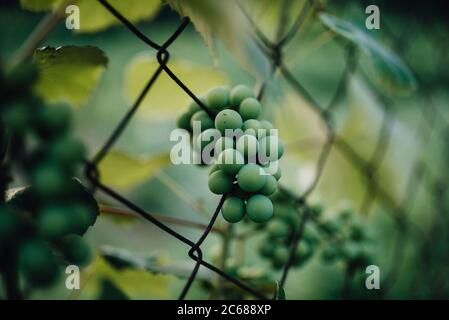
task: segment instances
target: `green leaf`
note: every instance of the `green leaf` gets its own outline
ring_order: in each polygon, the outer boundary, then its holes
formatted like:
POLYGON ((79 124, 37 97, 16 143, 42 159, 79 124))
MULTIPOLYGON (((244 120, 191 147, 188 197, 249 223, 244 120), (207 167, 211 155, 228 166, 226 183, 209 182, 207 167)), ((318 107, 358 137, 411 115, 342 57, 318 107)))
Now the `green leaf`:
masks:
POLYGON ((127 188, 143 182, 147 180, 163 167, 170 163, 170 155, 165 153, 148 158, 141 158, 133 157, 117 151, 111 151, 100 164, 99 168, 101 180, 107 185, 117 188, 127 188))
POLYGON ((276 293, 275 295, 276 299, 274 300, 286 300, 286 298, 285 293, 283 288, 278 281, 276 284, 276 293))
MULTIPOLYGON (((147 95, 141 104, 139 112, 144 113, 148 118, 153 119, 163 117, 172 117, 177 114, 179 109, 186 109, 191 99, 166 73, 162 73, 159 77, 153 89, 147 95)), ((210 87, 227 84, 228 82, 226 75, 217 69, 201 65, 195 65, 188 61, 174 58, 168 64, 171 70, 196 94, 201 94, 206 92, 210 87)), ((124 84, 124 89, 125 95, 129 103, 135 100, 149 79, 149 75, 159 67, 157 60, 153 57, 145 54, 140 54, 130 62, 125 75, 124 84)))
POLYGON ((40 71, 38 80, 34 88, 37 93, 49 102, 65 102, 75 106, 79 106, 85 102, 91 92, 97 84, 102 73, 107 65, 108 60, 103 51, 95 47, 89 46, 82 47, 74 46, 65 46, 57 48, 46 47, 36 50, 34 54, 34 59, 40 71))
POLYGON ((20 0, 20 4, 22 8, 27 10, 34 11, 44 11, 51 10, 56 3, 60 1, 61 0, 20 0))
POLYGON ((97 299, 100 300, 129 300, 129 297, 109 279, 102 279, 100 285, 100 292, 97 299))
POLYGON ((214 37, 219 38, 238 61, 245 68, 255 76, 262 79, 268 78, 270 74, 270 65, 266 56, 256 44, 251 35, 251 29, 248 20, 244 15, 236 1, 191 0, 165 0, 169 5, 182 16, 188 16, 191 20, 198 31, 202 36, 209 48, 214 52, 214 45, 213 41, 214 37))
POLYGON ((365 66, 369 76, 373 79, 374 83, 380 88, 384 90, 389 94, 393 94, 397 93, 402 94, 407 93, 415 89, 416 85, 416 81, 412 73, 409 69, 396 54, 358 27, 352 23, 331 15, 324 13, 320 13, 320 19, 323 24, 334 32, 348 40, 360 48, 367 58, 367 64, 365 66))
MULTIPOLYGON (((147 255, 135 253, 125 249, 108 246, 102 246, 99 250, 105 260, 114 268, 118 270, 131 269, 144 270, 154 274, 164 274, 173 275, 180 278, 189 278, 192 268, 192 263, 168 263, 158 255, 147 255)), ((211 271, 204 269, 198 273, 197 278, 206 281, 212 281, 213 275, 211 271)))
MULTIPOLYGON (((80 12, 80 30, 73 30, 76 32, 94 32, 103 30, 114 25, 119 25, 122 23, 115 17, 96 0, 78 0, 76 4, 79 6, 80 12)), ((109 0, 108 2, 129 21, 136 22, 144 20, 148 20, 156 15, 161 6, 161 0, 109 0)))

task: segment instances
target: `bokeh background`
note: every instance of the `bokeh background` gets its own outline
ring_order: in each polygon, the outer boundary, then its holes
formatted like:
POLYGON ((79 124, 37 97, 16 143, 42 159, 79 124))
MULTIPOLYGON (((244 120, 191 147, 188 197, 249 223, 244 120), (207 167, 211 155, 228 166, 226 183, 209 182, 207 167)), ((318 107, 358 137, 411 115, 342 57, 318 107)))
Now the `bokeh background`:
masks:
MULTIPOLYGON (((347 41, 324 25, 316 12, 311 13, 283 50, 283 63, 319 105, 327 106, 337 91, 341 93, 332 109, 333 124, 338 137, 331 147, 322 169, 317 166, 328 137, 322 114, 317 113, 309 99, 295 89, 278 70, 268 77, 263 98, 264 117, 273 121, 286 145, 286 154, 282 161, 282 186, 298 196, 307 191, 319 172, 321 177, 309 196, 309 202, 323 204, 325 217, 331 218, 343 207, 351 207, 367 229, 373 263, 379 266, 381 274, 381 291, 367 291, 362 280, 354 278, 348 298, 449 298, 447 263, 449 257, 448 230, 449 223, 448 158, 449 154, 448 23, 444 2, 401 1, 321 1, 316 7, 359 26, 368 42, 375 41, 391 53, 410 74, 404 74, 387 64, 378 63, 378 57, 358 46, 348 59, 347 41), (381 30, 365 30, 365 7, 376 3, 380 7, 381 30)), ((209 191, 207 185, 208 169, 192 165, 172 166, 167 155, 173 145, 169 139, 170 132, 176 127, 176 116, 187 108, 190 98, 163 73, 100 168, 102 180, 144 208, 164 218, 171 217, 206 225, 219 199, 209 191)), ((81 291, 68 292, 62 279, 53 289, 32 291, 32 299, 99 299, 107 280, 129 297, 135 299, 172 299, 177 297, 194 265, 187 255, 189 248, 99 193, 96 198, 105 209, 86 236, 92 248, 112 246, 146 257, 152 271, 133 268, 115 269, 98 256, 90 266, 83 270, 81 291)), ((141 42, 119 23, 95 26, 95 21, 113 20, 104 8, 83 11, 81 6, 81 31, 66 30, 63 19, 39 46, 92 45, 103 50, 109 61, 94 90, 73 107, 76 120, 75 133, 86 144, 91 156, 101 147, 141 90, 146 80, 158 66, 154 50, 141 42)), ((201 95, 214 86, 244 84, 258 88, 262 83, 221 36, 208 45, 192 24, 170 47, 170 68, 196 94, 201 95)), ((317 252, 305 265, 291 270, 284 288, 288 299, 339 299, 345 282, 345 269, 338 264, 329 265, 321 261, 317 252)), ((18 2, 2 2, 0 14, 0 53, 2 62, 14 58, 18 49, 48 13, 23 10, 18 2)), ((258 29, 273 41, 293 27, 304 1, 242 1, 242 5, 258 29)), ((262 231, 244 241, 232 239, 229 253, 230 261, 239 257, 241 272, 251 275, 264 274, 269 285, 279 278, 280 273, 259 256, 256 249, 263 236, 262 231)), ((138 19, 137 26, 154 41, 162 44, 180 24, 180 16, 167 5, 148 0, 154 7, 142 16, 130 10, 138 19)), ((203 246, 207 261, 218 261, 223 244, 222 237, 212 233, 203 246)), ((207 299, 212 292, 200 281, 196 281, 187 298, 207 299)), ((203 229, 175 224, 170 225, 189 239, 198 239, 203 229)), ((215 279, 216 275, 202 268, 198 279, 215 279)), ((138 13, 141 0, 128 4, 138 13)), ((227 224, 219 217, 217 228, 226 228, 227 224)), ((234 231, 245 230, 246 226, 236 226, 234 231)))

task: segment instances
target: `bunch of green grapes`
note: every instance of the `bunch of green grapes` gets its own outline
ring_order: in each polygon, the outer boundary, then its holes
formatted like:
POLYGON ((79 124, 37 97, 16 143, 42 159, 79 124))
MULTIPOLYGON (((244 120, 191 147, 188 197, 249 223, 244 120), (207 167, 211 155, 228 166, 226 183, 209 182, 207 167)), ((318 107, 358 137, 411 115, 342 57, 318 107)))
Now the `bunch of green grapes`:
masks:
POLYGON ((90 261, 92 254, 86 242, 81 237, 96 220, 99 211, 96 201, 77 179, 73 178, 80 169, 85 157, 85 146, 71 135, 71 110, 63 105, 46 106, 31 93, 31 86, 36 77, 35 67, 29 66, 18 70, 12 76, 1 78, 0 131, 2 144, 0 158, 2 164, 0 206, 0 272, 4 274, 8 267, 17 266, 29 285, 37 287, 49 286, 57 279, 59 267, 64 263, 84 266, 90 261), (5 192, 11 182, 28 185, 18 190, 5 192))
MULTIPOLYGON (((291 250, 293 236, 295 232, 299 227, 300 217, 298 209, 292 204, 276 201, 274 208, 275 212, 274 217, 266 226, 266 236, 259 246, 259 254, 270 262, 271 266, 275 269, 279 269, 287 263, 291 250)), ((297 244, 292 266, 299 267, 309 260, 313 255, 320 242, 319 234, 317 228, 312 224, 306 224, 304 228, 303 234, 300 240, 297 244)), ((322 208, 318 206, 314 206, 312 210, 318 215, 322 208)))
POLYGON ((317 226, 325 239, 327 243, 322 252, 321 257, 322 261, 329 264, 335 263, 340 261, 348 266, 353 270, 363 268, 370 264, 372 259, 370 252, 370 245, 367 227, 363 223, 359 217, 357 217, 351 209, 345 209, 338 212, 335 217, 318 223, 317 226))
POLYGON ((208 185, 210 190, 215 194, 227 194, 222 209, 222 215, 225 220, 231 223, 239 222, 246 217, 253 222, 262 223, 267 222, 273 215, 273 204, 269 197, 276 191, 281 174, 278 162, 284 152, 284 146, 272 124, 268 121, 259 119, 262 109, 261 103, 257 100, 252 89, 244 85, 238 85, 231 90, 225 87, 217 87, 210 90, 201 101, 208 111, 203 110, 197 103, 193 102, 185 113, 178 118, 178 126, 192 133, 192 141, 196 152, 200 155, 203 162, 213 165, 210 171, 208 185), (196 135, 195 128, 199 123, 202 129, 196 135))

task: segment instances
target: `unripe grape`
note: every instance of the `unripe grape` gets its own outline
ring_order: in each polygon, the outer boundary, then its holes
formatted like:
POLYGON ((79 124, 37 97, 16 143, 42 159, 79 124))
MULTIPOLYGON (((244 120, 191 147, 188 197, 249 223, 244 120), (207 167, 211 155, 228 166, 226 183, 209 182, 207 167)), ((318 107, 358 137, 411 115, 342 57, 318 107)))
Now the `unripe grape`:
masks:
POLYGON ((229 104, 229 97, 230 93, 228 88, 224 87, 215 87, 210 90, 206 95, 206 102, 209 108, 214 111, 218 112, 226 108, 229 104))
POLYGON ((209 177, 208 184, 209 188, 213 193, 218 194, 223 194, 227 193, 232 190, 233 181, 232 177, 226 175, 223 171, 219 170, 212 173, 209 177))
POLYGON ((230 103, 232 107, 238 107, 243 100, 250 97, 254 98, 255 96, 253 90, 246 85, 237 85, 231 90, 230 95, 230 103))
POLYGON ((230 109, 227 109, 220 111, 217 115, 215 119, 215 127, 223 134, 227 133, 224 130, 229 129, 235 130, 241 128, 243 122, 241 117, 238 112, 235 111, 230 109))
POLYGON ((280 246, 276 248, 274 255, 274 264, 276 267, 280 267, 286 264, 288 260, 290 253, 289 249, 288 248, 283 246, 280 246))
POLYGON ((250 119, 243 122, 242 128, 245 134, 249 134, 255 136, 255 137, 259 137, 261 133, 259 130, 263 128, 262 127, 259 121, 254 119, 250 119))
POLYGON ((277 219, 272 220, 267 226, 267 230, 270 237, 275 238, 283 238, 287 237, 289 233, 289 229, 288 225, 283 222, 284 221, 277 219))
POLYGON ((26 106, 20 103, 17 103, 10 106, 0 114, 2 120, 7 128, 16 133, 25 130, 29 122, 30 113, 26 106))
MULTIPOLYGON (((189 105, 187 112, 188 115, 193 116, 196 112, 201 111, 203 110, 195 100, 192 100, 190 104, 189 105)), ((207 104, 204 98, 202 97, 198 97, 199 99, 203 104, 203 105, 207 106, 207 104)))
POLYGON ((254 98, 246 98, 246 99, 242 101, 239 108, 239 112, 241 116, 244 121, 250 119, 257 119, 259 116, 261 112, 262 108, 260 102, 254 98))
POLYGON ((258 191, 266 184, 267 176, 264 171, 261 167, 255 164, 247 164, 240 169, 238 173, 237 179, 239 187, 245 191, 250 192, 254 192, 258 191))
POLYGON ((18 232, 20 228, 20 220, 17 212, 13 211, 12 208, 2 205, 0 205, 0 249, 4 245, 12 245, 11 241, 16 237, 18 232))
POLYGON ((46 287, 52 285, 58 277, 58 268, 54 257, 48 246, 43 242, 36 240, 31 240, 22 247, 20 254, 20 263, 26 279, 32 284, 39 287, 46 287))
POLYGON ((220 153, 226 149, 233 149, 234 147, 234 142, 232 138, 224 136, 221 136, 217 141, 214 150, 216 155, 220 155, 220 153))
POLYGON ((244 134, 237 140, 236 144, 236 148, 245 158, 248 162, 255 162, 258 150, 259 147, 257 138, 255 136, 248 134, 244 134))
POLYGON ((70 232, 81 236, 86 232, 91 224, 91 213, 88 207, 81 204, 76 204, 71 206, 68 218, 70 222, 70 232))
POLYGON ((199 122, 201 126, 201 131, 203 131, 210 128, 214 128, 214 123, 207 113, 205 111, 201 110, 194 113, 191 119, 190 125, 192 129, 194 128, 194 124, 195 122, 199 122))
POLYGON ((70 193, 70 198, 74 201, 76 201, 79 205, 88 210, 89 214, 88 222, 88 226, 94 225, 99 214, 100 210, 97 202, 93 196, 89 191, 81 182, 81 181, 76 178, 72 178, 67 185, 70 193))
MULTIPOLYGON (((218 140, 221 135, 219 131, 213 128, 212 128, 204 130, 201 134, 198 135, 197 140, 197 146, 199 146, 201 150, 205 148, 207 146, 212 143, 214 143, 218 140)), ((213 149, 211 145, 211 150, 213 149)))
POLYGON ((64 105, 56 105, 58 106, 43 107, 40 114, 38 116, 37 130, 41 136, 45 138, 59 134, 66 131, 70 127, 72 118, 71 115, 71 111, 69 107, 64 105))
POLYGON ((278 187, 278 183, 275 177, 271 176, 268 176, 265 184, 261 190, 259 192, 264 195, 269 196, 273 194, 276 191, 278 187))
POLYGON ((212 166, 209 171, 209 176, 213 173, 220 170, 220 166, 217 164, 216 164, 212 166))
POLYGON ((244 218, 245 214, 245 204, 243 200, 237 197, 229 197, 224 201, 222 209, 222 215, 225 220, 230 223, 235 223, 240 221, 244 218))
POLYGON ((83 239, 83 238, 78 235, 69 235, 64 237, 61 243, 61 249, 64 255, 64 257, 69 263, 77 265, 82 267, 87 265, 91 262, 92 258, 92 254, 91 250, 87 244, 83 239))
POLYGON ((217 160, 217 164, 219 164, 221 170, 225 173, 229 175, 234 175, 243 167, 244 163, 244 159, 241 153, 234 149, 226 149, 219 155, 217 160))
POLYGON ((65 136, 58 139, 52 144, 51 149, 51 153, 53 157, 54 157, 62 163, 66 165, 73 165, 80 162, 84 159, 86 154, 86 150, 84 144, 77 139, 71 136, 65 136))
POLYGON ((273 205, 270 199, 262 195, 257 194, 252 196, 247 200, 246 211, 248 218, 254 222, 261 223, 267 222, 273 215, 273 205))
POLYGON ((266 240, 260 245, 259 250, 259 252, 263 257, 268 258, 272 258, 274 255, 276 247, 273 241, 267 240, 266 240))
POLYGON ((188 131, 191 131, 191 127, 190 122, 191 124, 191 117, 193 116, 188 113, 181 113, 178 117, 176 121, 176 124, 178 128, 184 129, 188 131))
POLYGON ((271 132, 269 131, 272 129, 274 129, 274 127, 272 123, 266 120, 260 120, 260 123, 263 129, 265 129, 267 132, 267 134, 271 132))
POLYGON ((33 172, 32 179, 33 184, 37 194, 43 197, 47 197, 56 196, 60 194, 65 191, 64 186, 66 181, 64 173, 55 165, 49 164, 45 164, 40 166, 33 172))
POLYGON ((274 136, 265 136, 267 137, 262 137, 259 141, 259 159, 262 159, 263 162, 270 161, 275 161, 281 158, 284 153, 284 146, 282 142, 278 137, 274 136))
POLYGON ((39 213, 37 221, 37 226, 40 234, 46 239, 55 240, 61 237, 70 232, 70 215, 69 208, 61 206, 50 206, 42 209, 39 213))
POLYGON ((313 252, 311 247, 305 242, 300 242, 297 244, 296 251, 294 261, 295 266, 299 266, 305 262, 312 256, 313 252))
POLYGON ((331 263, 335 261, 339 256, 340 254, 338 248, 336 248, 336 246, 332 244, 328 245, 330 246, 325 247, 323 251, 322 250, 321 258, 323 262, 331 263))

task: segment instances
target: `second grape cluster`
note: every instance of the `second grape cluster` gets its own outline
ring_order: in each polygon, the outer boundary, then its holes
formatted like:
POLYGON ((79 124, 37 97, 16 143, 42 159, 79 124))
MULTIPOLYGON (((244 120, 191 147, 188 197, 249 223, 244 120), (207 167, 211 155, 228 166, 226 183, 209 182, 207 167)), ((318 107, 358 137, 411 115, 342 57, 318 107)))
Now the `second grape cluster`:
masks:
POLYGON ((202 163, 211 164, 208 185, 212 193, 227 195, 221 211, 224 219, 231 223, 239 222, 246 217, 253 222, 262 223, 266 222, 273 216, 273 204, 269 197, 276 191, 281 174, 278 161, 284 153, 284 146, 272 124, 268 120, 259 120, 262 108, 252 89, 244 85, 239 85, 231 89, 224 87, 212 88, 201 100, 202 106, 193 101, 187 111, 178 118, 178 127, 185 129, 192 134, 192 143, 196 151, 201 157, 202 163), (197 135, 194 130, 200 126, 200 131, 197 135), (211 157, 212 161, 207 161, 207 156, 211 157))

